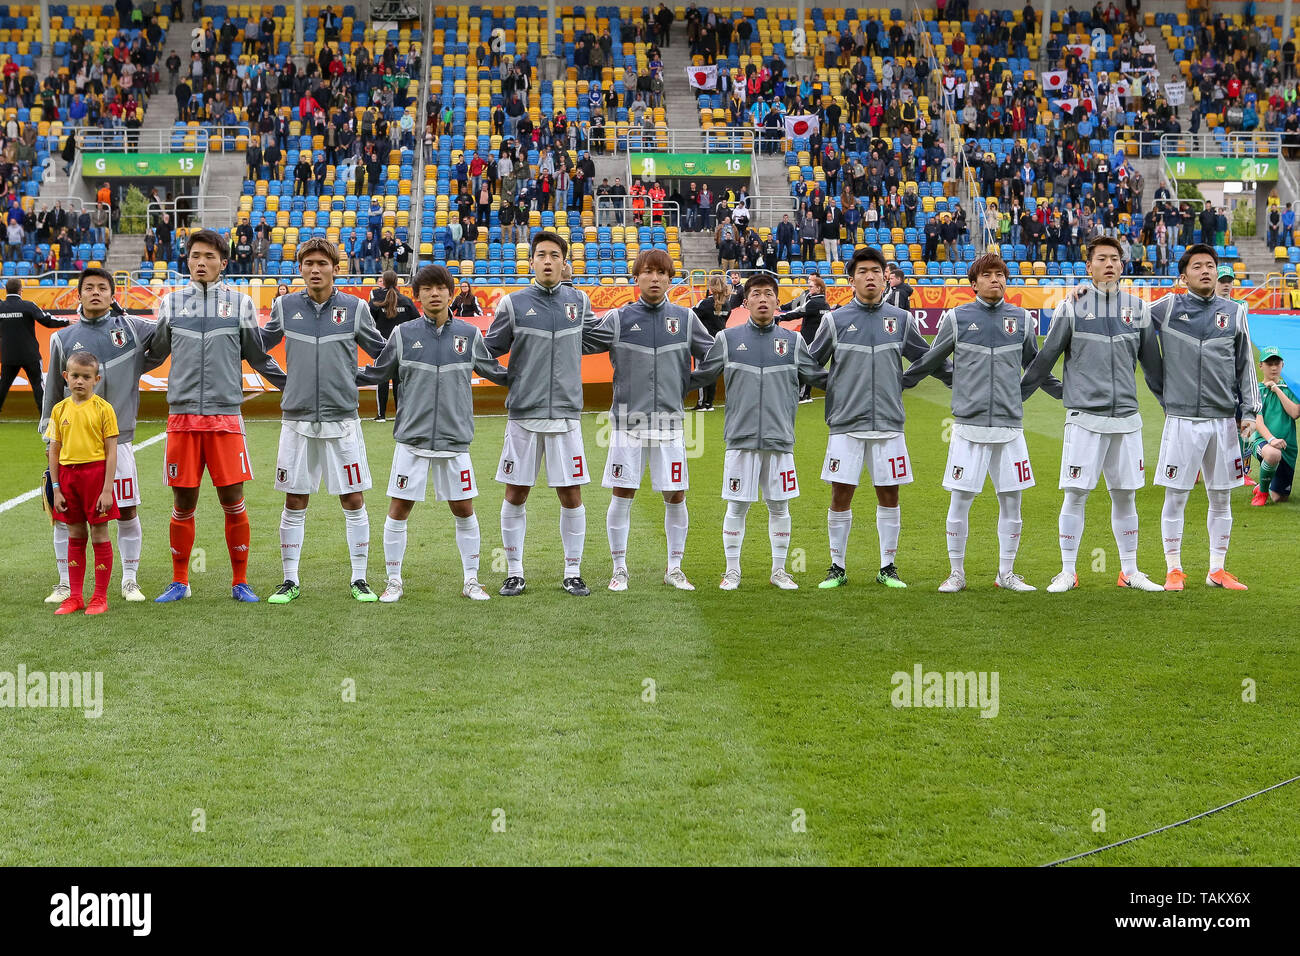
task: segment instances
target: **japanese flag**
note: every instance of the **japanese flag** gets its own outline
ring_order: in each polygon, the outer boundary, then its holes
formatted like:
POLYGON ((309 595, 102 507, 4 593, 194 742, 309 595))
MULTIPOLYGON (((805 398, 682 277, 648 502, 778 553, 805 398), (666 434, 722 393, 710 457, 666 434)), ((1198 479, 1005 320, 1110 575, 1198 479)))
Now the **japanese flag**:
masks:
POLYGON ((1065 47, 1065 52, 1079 56, 1082 59, 1090 59, 1092 54, 1092 48, 1091 44, 1070 44, 1065 47))
POLYGON ((808 137, 817 132, 819 128, 819 118, 814 114, 805 114, 803 115, 789 115, 785 117, 785 127, 786 137, 790 139, 808 137))
POLYGON ((688 81, 693 88, 705 90, 712 90, 717 88, 717 65, 707 65, 705 66, 692 66, 685 68, 688 81))
POLYGON ((1041 73, 1042 88, 1046 91, 1060 90, 1064 88, 1067 82, 1067 71, 1050 71, 1041 73))
POLYGON ((1062 99, 1055 102, 1064 115, 1073 115, 1078 108, 1080 101, 1076 98, 1062 99))
POLYGON ((1129 96, 1130 90, 1130 82, 1126 79, 1120 79, 1114 84, 1113 88, 1116 94, 1121 97, 1129 96))

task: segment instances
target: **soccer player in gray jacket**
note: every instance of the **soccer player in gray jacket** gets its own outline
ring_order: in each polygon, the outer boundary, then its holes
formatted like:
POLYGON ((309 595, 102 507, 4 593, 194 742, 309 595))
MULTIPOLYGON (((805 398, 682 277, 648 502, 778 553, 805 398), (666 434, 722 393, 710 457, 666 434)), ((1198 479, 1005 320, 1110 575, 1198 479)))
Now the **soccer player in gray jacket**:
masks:
POLYGON ((745 282, 743 303, 750 313, 749 322, 722 330, 688 383, 688 391, 713 383, 722 373, 726 390, 724 478, 722 496, 728 505, 722 528, 726 571, 719 585, 722 590, 737 590, 741 580, 740 557, 748 509, 762 495, 768 506, 772 559, 771 584, 786 591, 799 587, 784 568, 792 531, 788 502, 799 495, 793 449, 800 383, 826 388, 827 372, 818 367, 801 335, 774 323, 779 303, 776 280, 768 273, 756 273, 745 282))
POLYGON ((488 354, 479 328, 462 319, 449 316, 456 282, 443 265, 426 265, 414 276, 413 291, 424 317, 397 325, 374 365, 358 372, 357 385, 385 383, 396 374, 403 398, 394 425, 395 446, 388 488, 390 505, 383 532, 388 584, 379 600, 385 603, 397 602, 404 593, 402 570, 407 541, 407 521, 416 501, 425 501, 430 473, 436 499, 447 501, 455 522, 455 536, 463 567, 463 597, 483 601, 490 597, 477 579, 480 549, 480 531, 473 504, 478 488, 469 449, 475 430, 471 375, 476 372, 498 385, 506 385, 507 370, 488 354))
MULTIPOLYGON (((56 331, 51 337, 49 371, 46 378, 39 432, 44 435, 54 406, 66 397, 67 384, 62 375, 67 356, 76 351, 88 351, 100 361, 101 379, 95 391, 112 404, 119 426, 114 491, 120 516, 118 522, 118 548, 122 558, 121 596, 127 601, 140 602, 146 599, 136 580, 142 548, 142 529, 138 514, 140 487, 132 444, 138 415, 140 375, 158 365, 146 360, 146 351, 155 328, 154 322, 114 311, 114 281, 110 272, 94 266, 83 271, 78 278, 79 322, 56 331)), ((69 596, 67 563, 68 525, 58 521, 54 522, 54 547, 60 582, 45 602, 60 603, 69 596)))
POLYGON ((385 345, 365 301, 334 289, 334 277, 341 258, 335 244, 319 236, 302 243, 297 250, 298 268, 305 281, 305 291, 289 293, 276 299, 262 337, 267 350, 285 339, 288 379, 281 397, 282 423, 277 459, 275 488, 286 495, 279 529, 284 580, 267 602, 285 605, 301 596, 299 569, 309 499, 324 478, 328 494, 338 495, 345 519, 345 534, 350 557, 351 594, 358 601, 368 603, 378 599, 366 582, 370 532, 363 494, 372 484, 358 410, 356 351, 358 346, 375 359, 385 345))
MULTIPOLYGON (((952 409, 955 418, 943 485, 952 493, 946 526, 951 573, 938 590, 944 593, 958 592, 966 587, 964 562, 970 506, 990 474, 999 504, 999 569, 995 584, 1004 589, 1023 592, 1037 590, 1013 570, 1021 533, 1021 493, 1034 484, 1022 423, 1023 407, 1020 395, 1021 370, 1029 366, 1037 353, 1037 328, 1031 313, 1004 300, 1008 269, 998 254, 988 253, 975 260, 967 273, 977 299, 945 312, 930 350, 903 374, 903 387, 911 387, 940 367, 949 354, 953 356, 952 409)), ((1042 388, 1055 398, 1062 397, 1061 382, 1049 375, 1042 388)))
MULTIPOLYGON (((884 256, 877 248, 864 246, 856 250, 847 267, 855 295, 852 302, 824 316, 809 350, 819 365, 831 362, 826 392, 825 415, 830 433, 821 478, 832 485, 832 501, 827 515, 831 564, 821 588, 835 588, 847 584, 846 553, 852 522, 851 504, 865 463, 877 494, 876 522, 881 563, 876 581, 891 588, 905 588, 894 563, 900 532, 899 486, 914 480, 903 432, 902 356, 914 362, 929 350, 912 313, 884 302, 886 285, 884 256)), ((932 374, 951 386, 951 366, 946 363, 932 374)))
POLYGON ((1145 485, 1144 456, 1135 372, 1140 362, 1149 388, 1159 400, 1162 388, 1162 368, 1158 339, 1145 301, 1118 288, 1125 264, 1119 241, 1101 236, 1088 244, 1087 265, 1090 281, 1081 285, 1057 306, 1045 342, 1021 381, 1021 398, 1027 401, 1061 355, 1065 354, 1063 402, 1067 411, 1059 481, 1064 497, 1058 524, 1062 568, 1046 589, 1056 594, 1079 587, 1076 567, 1088 495, 1104 474, 1111 499, 1112 530, 1120 556, 1119 586, 1145 591, 1164 590, 1137 568, 1138 530, 1136 491, 1145 485))
POLYGON ((560 528, 565 565, 562 586, 569 595, 580 596, 591 594, 580 573, 586 525, 580 487, 590 481, 580 425, 583 400, 581 361, 583 331, 595 322, 588 296, 562 281, 568 242, 555 233, 540 230, 530 241, 530 263, 535 280, 527 288, 502 296, 484 339, 489 352, 495 358, 509 352, 506 434, 496 480, 507 485, 501 512, 501 533, 507 560, 507 575, 499 594, 512 597, 525 592, 523 554, 526 526, 525 504, 545 457, 548 484, 556 489, 560 505, 560 528))
POLYGON ((584 353, 609 352, 614 372, 609 428, 609 451, 602 483, 613 491, 607 515, 607 531, 613 567, 609 590, 626 592, 629 581, 626 558, 632 501, 639 487, 644 469, 643 454, 648 457, 652 488, 664 494, 667 547, 666 583, 682 590, 695 590, 680 568, 689 525, 685 496, 689 481, 683 423, 683 397, 691 372, 691 359, 702 360, 715 340, 692 310, 667 301, 674 270, 670 256, 661 249, 641 250, 631 270, 641 296, 635 303, 607 311, 596 326, 583 333, 584 353))
POLYGON ((1197 244, 1187 248, 1178 265, 1188 292, 1169 294, 1152 305, 1151 314, 1160 338, 1164 372, 1163 404, 1166 416, 1155 483, 1166 488, 1161 523, 1167 567, 1165 590, 1184 590, 1186 578, 1180 562, 1185 507, 1199 470, 1204 479, 1208 498, 1209 569, 1206 585, 1235 590, 1248 589, 1224 568, 1232 526, 1230 491, 1241 482, 1244 472, 1239 436, 1249 433, 1262 406, 1255 372, 1246 305, 1215 295, 1217 256, 1212 246, 1197 244))

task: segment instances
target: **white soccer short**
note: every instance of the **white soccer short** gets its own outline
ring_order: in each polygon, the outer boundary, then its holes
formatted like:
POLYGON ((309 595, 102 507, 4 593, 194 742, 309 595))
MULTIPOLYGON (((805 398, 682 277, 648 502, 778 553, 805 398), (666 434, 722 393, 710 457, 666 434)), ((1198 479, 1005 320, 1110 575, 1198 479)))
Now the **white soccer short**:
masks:
POLYGON ((1143 440, 1141 430, 1123 433, 1103 433, 1092 431, 1074 423, 1067 423, 1065 427, 1059 483, 1059 489, 1093 490, 1103 475, 1110 490, 1140 490, 1145 484, 1143 440))
POLYGON ((1236 487, 1244 476, 1242 456, 1236 422, 1231 418, 1197 421, 1172 416, 1166 418, 1161 440, 1160 452, 1154 484, 1186 491, 1193 489, 1199 471, 1208 490, 1224 490, 1236 487))
POLYGON ((333 438, 309 437, 298 432, 288 423, 282 423, 275 477, 275 490, 288 494, 311 494, 318 491, 324 476, 327 493, 337 495, 367 491, 373 486, 360 421, 353 420, 339 423, 344 426, 342 437, 333 438))
POLYGON ((560 487, 583 485, 590 481, 581 430, 576 421, 569 431, 561 433, 546 433, 530 431, 516 420, 508 420, 506 428, 503 449, 496 476, 498 482, 520 486, 535 486, 540 469, 541 457, 545 457, 548 487, 560 487))
POLYGON ((794 457, 791 453, 735 449, 726 449, 724 460, 722 499, 732 501, 755 502, 761 497, 769 502, 799 497, 794 457))
POLYGON ((914 480, 904 436, 901 431, 883 439, 862 439, 843 433, 830 435, 821 476, 823 481, 857 486, 860 482, 861 472, 865 462, 874 486, 895 486, 910 483, 914 480))
POLYGON ((671 440, 642 439, 622 430, 611 431, 609 450, 601 484, 607 488, 640 489, 645 463, 648 457, 652 490, 659 492, 685 491, 690 486, 684 442, 681 437, 671 440))
POLYGON ((141 501, 138 476, 133 446, 130 442, 118 443, 116 467, 113 486, 116 503, 119 508, 128 507, 138 507, 141 501))
POLYGON ((991 477, 995 492, 1000 493, 1025 490, 1035 484, 1031 469, 1027 447, 1022 430, 1018 431, 1014 438, 1006 442, 996 443, 975 442, 953 435, 950 442, 943 485, 946 490, 979 493, 983 488, 986 476, 991 477))
POLYGON ((468 453, 460 453, 452 457, 434 457, 420 454, 408 444, 396 443, 387 491, 389 497, 418 502, 425 501, 429 476, 431 471, 436 501, 454 501, 471 499, 479 495, 471 458, 468 453))

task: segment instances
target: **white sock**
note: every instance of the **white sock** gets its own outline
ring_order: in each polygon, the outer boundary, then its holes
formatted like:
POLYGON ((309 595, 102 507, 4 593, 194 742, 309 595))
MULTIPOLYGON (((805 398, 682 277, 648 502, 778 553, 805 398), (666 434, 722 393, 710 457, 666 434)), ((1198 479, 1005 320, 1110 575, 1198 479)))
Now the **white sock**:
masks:
POLYGON ((1064 498, 1058 521, 1058 533, 1063 573, 1071 574, 1077 573, 1077 559, 1083 529, 1085 525, 1085 508, 1089 490, 1067 489, 1064 494, 1064 498))
POLYGON ((363 580, 367 577, 370 529, 366 510, 364 506, 355 510, 342 509, 345 519, 346 538, 349 550, 351 567, 351 581, 363 580))
POLYGON ((632 499, 612 496, 607 513, 607 533, 613 570, 626 569, 626 554, 630 523, 632 499))
POLYGON ((728 501, 723 523, 723 540, 727 571, 740 572, 740 556, 745 534, 746 516, 751 502, 728 501))
POLYGON ((560 529, 565 563, 564 578, 579 577, 581 573, 581 563, 585 540, 585 506, 581 505, 572 509, 560 507, 560 529))
POLYGON ((894 564, 901 528, 901 508, 897 506, 893 507, 886 507, 878 505, 876 511, 876 522, 879 544, 881 568, 894 564))
POLYGON ((950 505, 946 521, 946 529, 951 572, 964 575, 964 560, 969 529, 969 513, 975 497, 974 493, 955 490, 951 492, 950 505))
POLYGON ((280 527, 281 554, 284 579, 295 584, 299 584, 299 566, 305 530, 305 510, 292 510, 285 508, 282 512, 280 527))
POLYGON ((684 553, 684 549, 688 533, 689 521, 687 506, 685 501, 678 503, 666 503, 664 520, 667 543, 667 571, 680 568, 684 553))
POLYGON ((402 582, 402 568, 407 542, 407 519, 400 520, 390 517, 386 518, 384 526, 383 540, 386 570, 386 579, 402 582))
POLYGON ((118 521, 118 546, 122 564, 122 585, 136 580, 142 547, 142 527, 138 514, 134 519, 118 521))
POLYGON ((1209 569, 1211 573, 1224 569, 1231 534, 1232 520, 1229 490, 1207 490, 1209 502, 1207 514, 1207 528, 1209 536, 1209 569))
POLYGON ((1166 487, 1165 497, 1161 515, 1162 537, 1168 572, 1181 568, 1181 548, 1184 526, 1184 514, 1190 492, 1166 487))
POLYGON ((767 501, 769 516, 768 526, 772 560, 772 574, 784 569, 790 544, 792 521, 788 507, 788 501, 767 501))
POLYGON ((477 579, 480 551, 480 531, 476 513, 465 517, 455 517, 456 538, 457 546, 461 556, 464 581, 477 579))
POLYGON ((847 569, 846 558, 847 545, 851 530, 853 518, 851 509, 841 512, 828 509, 828 533, 830 552, 830 559, 832 564, 847 569))
POLYGON ((1021 515, 1021 493, 1017 491, 998 494, 999 513, 998 526, 999 550, 999 575, 1013 572, 1019 545, 1022 526, 1021 515))
POLYGON ((1111 514, 1112 528, 1120 558, 1122 573, 1127 577, 1137 572, 1138 528, 1139 522, 1136 506, 1136 492, 1132 490, 1111 490, 1111 514))
POLYGON ((502 541, 508 564, 507 575, 513 577, 524 577, 523 556, 527 519, 525 505, 514 505, 503 499, 500 520, 502 541))
POLYGON ((56 521, 53 527, 53 547, 60 584, 66 587, 70 586, 68 567, 68 549, 69 533, 67 524, 56 521))

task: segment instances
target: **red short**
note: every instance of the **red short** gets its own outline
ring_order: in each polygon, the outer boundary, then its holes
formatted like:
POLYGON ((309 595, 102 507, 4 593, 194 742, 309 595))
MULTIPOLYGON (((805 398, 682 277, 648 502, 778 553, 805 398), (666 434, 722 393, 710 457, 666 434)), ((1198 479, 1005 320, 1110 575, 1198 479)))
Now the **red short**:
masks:
POLYGON ((208 470, 214 486, 223 487, 253 480, 245 436, 236 432, 184 431, 168 431, 165 442, 164 467, 165 484, 172 487, 195 488, 200 485, 204 467, 208 470))
POLYGON ((115 499, 107 513, 100 513, 97 506, 99 498, 103 492, 106 473, 106 461, 101 461, 79 464, 59 465, 59 490, 66 499, 67 507, 65 511, 54 511, 55 520, 70 524, 100 524, 119 519, 119 511, 115 499))

